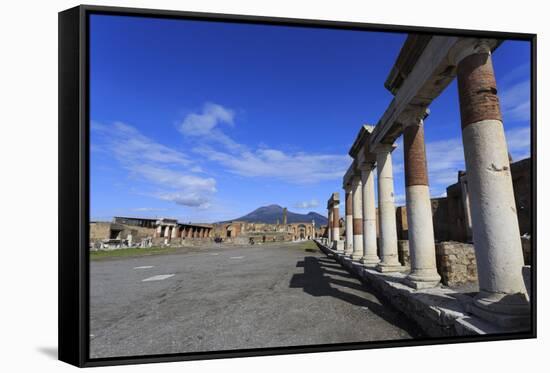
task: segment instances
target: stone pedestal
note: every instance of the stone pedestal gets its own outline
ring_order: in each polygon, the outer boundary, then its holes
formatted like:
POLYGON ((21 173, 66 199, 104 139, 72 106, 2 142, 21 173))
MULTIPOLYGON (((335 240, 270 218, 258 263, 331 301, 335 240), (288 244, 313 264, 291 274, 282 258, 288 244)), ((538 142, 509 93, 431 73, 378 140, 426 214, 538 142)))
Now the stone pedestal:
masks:
POLYGON ((456 58, 463 141, 471 211, 473 239, 475 248, 480 291, 475 300, 472 312, 490 321, 503 325, 529 321, 530 313, 530 305, 522 274, 522 268, 524 264, 506 141, 503 127, 490 51, 481 41, 473 47, 464 50, 456 58))

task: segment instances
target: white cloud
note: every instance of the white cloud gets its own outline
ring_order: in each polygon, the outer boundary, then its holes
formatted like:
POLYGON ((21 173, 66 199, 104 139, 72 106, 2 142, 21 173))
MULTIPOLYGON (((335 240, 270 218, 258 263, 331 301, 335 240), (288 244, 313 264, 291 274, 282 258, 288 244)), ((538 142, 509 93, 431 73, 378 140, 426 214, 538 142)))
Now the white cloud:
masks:
POLYGON ((512 85, 503 89, 499 96, 502 108, 503 117, 504 121, 530 121, 530 80, 528 79, 512 85))
POLYGON ((208 134, 218 125, 224 123, 232 125, 234 118, 234 111, 227 109, 220 105, 211 103, 205 103, 201 114, 193 113, 186 116, 180 126, 180 131, 186 135, 193 136, 200 136, 208 134))
POLYGON ((200 208, 205 209, 209 208, 211 204, 208 198, 195 192, 187 193, 179 193, 160 193, 156 196, 161 199, 174 202, 177 204, 190 207, 196 207, 200 208))
POLYGON ((201 138, 207 141, 219 143, 232 150, 238 150, 242 146, 234 141, 218 127, 222 124, 234 126, 234 111, 214 103, 205 103, 201 113, 191 113, 187 115, 179 126, 179 130, 184 136, 189 137, 201 138))
POLYGON ((531 137, 531 130, 529 126, 516 128, 506 131, 506 138, 509 152, 512 155, 513 161, 517 161, 526 158, 530 157, 531 137))
POLYGON ((310 154, 302 152, 288 154, 276 149, 258 149, 254 151, 245 151, 235 154, 216 150, 207 146, 194 148, 195 152, 206 157, 211 161, 217 162, 227 168, 228 172, 246 177, 263 177, 276 179, 295 184, 308 184, 328 180, 337 180, 342 178, 351 161, 350 157, 346 155, 310 154))
POLYGON ((319 202, 315 199, 311 199, 313 200, 299 202, 294 205, 295 208, 302 209, 308 209, 315 208, 319 206, 319 202))
POLYGON ((166 211, 166 209, 162 208, 144 207, 139 207, 141 208, 136 208, 132 209, 132 211, 139 212, 149 212, 162 211, 166 211))
POLYGON ((95 151, 101 151, 114 157, 133 179, 142 181, 153 186, 156 191, 148 194, 163 200, 169 200, 181 205, 192 207, 204 207, 209 205, 209 200, 216 191, 216 180, 212 178, 199 177, 189 172, 202 172, 202 169, 198 166, 184 153, 159 143, 141 133, 135 128, 129 125, 119 122, 109 126, 95 122, 92 125, 92 131, 96 132, 97 140, 94 145, 95 151))
MULTIPOLYGON (((192 162, 183 152, 177 151, 159 143, 143 135, 135 128, 121 122, 115 122, 112 126, 108 126, 94 122, 91 128, 99 134, 103 135, 109 144, 109 150, 114 154, 116 158, 123 162, 142 163, 142 162, 186 166, 190 165, 192 162)), ((95 148, 99 147, 96 143, 95 148)))
POLYGON ((210 161, 215 162, 225 167, 228 172, 245 177, 262 177, 280 180, 295 184, 315 183, 327 180, 338 180, 343 176, 352 159, 346 154, 320 154, 300 152, 289 153, 263 144, 255 149, 251 149, 247 146, 239 143, 224 133, 220 127, 220 124, 234 125, 234 111, 214 103, 206 103, 203 107, 201 113, 192 113, 187 115, 179 127, 180 132, 185 136, 196 138, 198 143, 193 150, 196 154, 206 157, 210 161), (211 145, 214 142, 223 146, 215 148, 211 145))

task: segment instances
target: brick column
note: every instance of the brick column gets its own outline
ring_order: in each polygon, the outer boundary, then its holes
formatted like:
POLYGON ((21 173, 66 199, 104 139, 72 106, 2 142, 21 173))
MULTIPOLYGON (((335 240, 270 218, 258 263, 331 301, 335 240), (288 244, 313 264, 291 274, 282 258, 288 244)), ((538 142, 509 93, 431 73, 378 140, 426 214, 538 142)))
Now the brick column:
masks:
POLYGON ((362 193, 362 184, 360 176, 354 176, 352 180, 352 203, 353 225, 353 251, 351 256, 352 260, 360 260, 364 256, 363 249, 363 217, 362 210, 363 212, 362 193))
POLYGON ((352 199, 352 195, 351 186, 347 185, 345 191, 345 221, 346 225, 345 230, 346 234, 344 254, 348 256, 352 254, 353 250, 353 223, 352 206, 353 204, 352 199))
POLYGON ((328 215, 327 238, 328 240, 327 245, 330 247, 332 244, 332 233, 333 227, 332 210, 329 205, 328 210, 328 215))
POLYGON ((376 212, 375 201, 374 179, 373 164, 367 164, 361 168, 361 172, 363 200, 363 241, 364 255, 361 259, 361 262, 366 266, 374 266, 380 262, 377 252, 376 212))
POLYGON ((378 182, 378 197, 380 233, 380 247, 381 261, 375 268, 381 272, 395 272, 403 269, 398 259, 396 217, 394 199, 394 191, 392 162, 391 153, 395 147, 394 145, 378 145, 376 150, 377 160, 378 182))
POLYGON ((529 322, 530 305, 522 274, 522 268, 524 263, 506 141, 502 121, 490 49, 481 41, 472 47, 465 48, 456 57, 458 86, 461 116, 462 134, 469 191, 473 238, 475 249, 480 291, 475 299, 472 312, 483 318, 504 325, 529 322))
POLYGON ((425 112, 412 114, 404 125, 404 156, 406 191, 406 205, 411 267, 411 271, 405 280, 406 284, 416 289, 435 287, 440 283, 440 277, 437 271, 433 222, 430 197, 426 156, 425 150, 423 117, 425 112))

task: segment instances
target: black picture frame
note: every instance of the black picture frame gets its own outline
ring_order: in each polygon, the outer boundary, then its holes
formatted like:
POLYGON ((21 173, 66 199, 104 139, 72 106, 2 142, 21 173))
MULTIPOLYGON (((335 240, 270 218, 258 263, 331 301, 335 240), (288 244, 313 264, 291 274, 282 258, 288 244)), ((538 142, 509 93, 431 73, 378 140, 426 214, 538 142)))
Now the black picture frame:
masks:
POLYGON ((536 34, 391 25, 333 21, 253 16, 115 7, 81 5, 59 13, 59 73, 59 244, 58 249, 59 275, 59 360, 81 367, 226 358, 303 353, 455 343, 536 338, 536 275, 537 271, 536 186, 536 34), (307 346, 224 351, 91 359, 89 355, 89 251, 88 244, 89 230, 89 100, 88 92, 89 82, 89 28, 88 19, 91 14, 100 14, 222 22, 262 24, 303 27, 427 34, 486 37, 496 39, 518 40, 529 41, 531 46, 531 123, 532 261, 532 326, 530 332, 509 334, 499 334, 471 337, 428 338, 424 339, 333 344, 307 346))

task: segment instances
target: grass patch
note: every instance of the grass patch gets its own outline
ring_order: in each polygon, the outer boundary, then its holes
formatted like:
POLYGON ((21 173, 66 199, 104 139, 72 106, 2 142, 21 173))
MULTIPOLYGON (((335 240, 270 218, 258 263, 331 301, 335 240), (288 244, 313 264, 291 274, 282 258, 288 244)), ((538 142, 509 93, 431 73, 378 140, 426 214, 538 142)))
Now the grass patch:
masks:
POLYGON ((174 247, 152 247, 148 248, 128 248, 105 251, 90 251, 90 260, 98 260, 110 258, 132 257, 135 256, 144 256, 162 254, 170 253, 174 252, 178 249, 174 247))
POLYGON ((319 251, 317 246, 314 241, 309 240, 307 241, 302 242, 298 244, 297 243, 297 248, 301 250, 303 250, 307 252, 317 252, 319 251))

